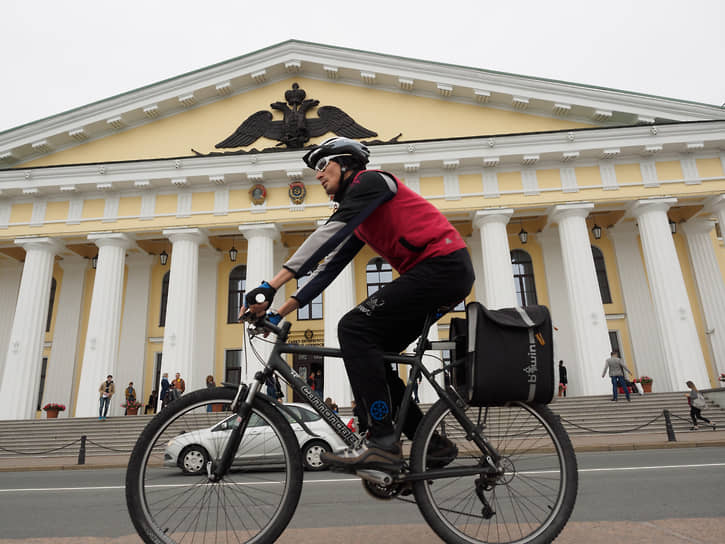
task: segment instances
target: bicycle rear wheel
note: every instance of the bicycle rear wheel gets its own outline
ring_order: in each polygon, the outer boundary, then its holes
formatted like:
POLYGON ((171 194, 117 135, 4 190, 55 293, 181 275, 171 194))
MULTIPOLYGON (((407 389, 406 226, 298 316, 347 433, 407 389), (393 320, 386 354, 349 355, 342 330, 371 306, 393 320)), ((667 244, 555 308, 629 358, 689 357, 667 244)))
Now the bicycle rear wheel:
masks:
POLYGON ((302 462, 298 442, 288 422, 277 409, 262 397, 255 398, 248 425, 230 470, 219 482, 211 482, 207 475, 207 463, 220 458, 230 434, 229 425, 237 417, 229 409, 236 391, 229 388, 215 388, 195 391, 172 402, 149 423, 140 436, 131 455, 126 475, 126 497, 129 514, 138 533, 146 544, 193 542, 255 543, 261 544, 274 542, 286 527, 294 513, 300 496, 302 484, 302 462))
POLYGON ((481 467, 481 472, 470 476, 441 478, 414 482, 414 492, 420 511, 431 527, 445 542, 459 544, 487 543, 508 544, 541 544, 551 542, 560 532, 570 517, 576 499, 578 480, 576 456, 566 431, 547 406, 513 402, 500 406, 467 409, 467 415, 502 457, 500 465, 504 469, 497 475, 487 474, 488 465, 480 449, 470 440, 442 399, 430 409, 419 426, 411 451, 411 467, 413 472, 423 472, 430 463, 428 448, 434 433, 445 436, 456 444, 459 453, 445 468, 481 467))

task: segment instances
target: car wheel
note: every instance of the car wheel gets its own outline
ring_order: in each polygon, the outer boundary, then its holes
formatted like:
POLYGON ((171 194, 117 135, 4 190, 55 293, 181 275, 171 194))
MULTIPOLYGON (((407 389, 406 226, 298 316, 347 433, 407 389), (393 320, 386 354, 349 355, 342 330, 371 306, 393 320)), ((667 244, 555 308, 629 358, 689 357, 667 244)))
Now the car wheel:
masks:
POLYGON ((184 449, 179 456, 179 466, 185 474, 196 475, 205 473, 206 469, 206 464, 209 458, 207 451, 202 447, 195 444, 184 449))
POLYGON ((330 452, 331 448, 327 443, 320 441, 312 441, 305 444, 302 449, 302 456, 304 465, 307 470, 314 471, 318 471, 326 469, 327 465, 321 458, 321 454, 324 452, 330 452))

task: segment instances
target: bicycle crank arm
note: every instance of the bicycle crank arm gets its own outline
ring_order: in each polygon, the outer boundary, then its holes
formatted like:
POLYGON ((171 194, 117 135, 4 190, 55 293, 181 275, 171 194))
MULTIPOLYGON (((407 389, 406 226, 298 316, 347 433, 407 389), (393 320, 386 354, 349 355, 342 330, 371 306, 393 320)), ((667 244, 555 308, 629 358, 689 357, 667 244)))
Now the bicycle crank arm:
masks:
POLYGON ((378 485, 386 487, 393 483, 393 477, 389 474, 381 471, 375 470, 369 470, 365 469, 356 471, 356 475, 365 480, 378 485))

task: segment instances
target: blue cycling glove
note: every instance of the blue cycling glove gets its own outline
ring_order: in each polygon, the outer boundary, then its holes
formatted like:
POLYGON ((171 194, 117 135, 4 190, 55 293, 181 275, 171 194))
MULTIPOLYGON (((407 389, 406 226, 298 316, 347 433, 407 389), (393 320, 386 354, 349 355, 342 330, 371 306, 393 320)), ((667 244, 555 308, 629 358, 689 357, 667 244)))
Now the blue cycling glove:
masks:
POLYGON ((282 318, 280 314, 275 311, 271 311, 266 314, 265 318, 270 322, 275 325, 277 325, 281 322, 282 318))
POLYGON ((260 286, 247 292, 245 298, 245 303, 246 307, 250 307, 253 305, 267 302, 271 304, 277 290, 264 280, 260 286))

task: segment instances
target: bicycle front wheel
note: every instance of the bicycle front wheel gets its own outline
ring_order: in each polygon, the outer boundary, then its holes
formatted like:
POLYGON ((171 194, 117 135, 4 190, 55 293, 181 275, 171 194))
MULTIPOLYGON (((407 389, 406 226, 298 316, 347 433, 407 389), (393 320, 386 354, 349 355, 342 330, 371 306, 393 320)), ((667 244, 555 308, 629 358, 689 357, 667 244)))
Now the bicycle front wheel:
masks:
POLYGON ((293 515, 300 496, 302 484, 302 461, 297 440, 289 423, 273 405, 260 396, 255 399, 248 423, 232 467, 220 481, 212 482, 208 476, 208 467, 221 457, 230 434, 230 426, 237 416, 229 410, 236 391, 229 388, 215 388, 195 391, 172 402, 149 423, 140 436, 131 455, 126 475, 126 499, 131 520, 146 544, 171 544, 185 542, 272 543, 279 537, 293 515))
POLYGON ((411 451, 411 467, 413 472, 423 472, 440 459, 431 457, 438 441, 435 433, 451 440, 457 447, 457 455, 450 453, 444 470, 451 469, 449 477, 414 482, 414 492, 420 511, 431 527, 445 542, 457 544, 492 543, 503 544, 542 544, 551 542, 560 532, 570 517, 576 498, 578 482, 577 463, 573 448, 565 429, 547 406, 513 402, 500 406, 468 408, 465 414, 501 456, 500 470, 494 473, 485 459, 485 455, 469 438, 444 401, 440 400, 428 412, 419 426, 411 451), (456 475, 453 469, 478 468, 482 469, 469 477, 456 475))

